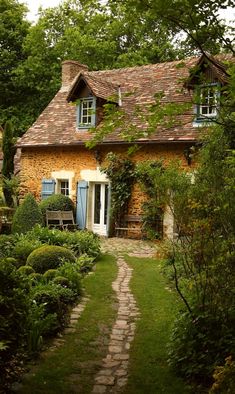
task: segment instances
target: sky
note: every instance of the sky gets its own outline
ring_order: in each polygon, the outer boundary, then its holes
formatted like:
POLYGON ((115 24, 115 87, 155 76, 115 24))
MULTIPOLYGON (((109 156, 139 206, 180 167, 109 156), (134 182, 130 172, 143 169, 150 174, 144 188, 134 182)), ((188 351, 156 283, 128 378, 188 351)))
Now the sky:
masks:
POLYGON ((37 20, 37 12, 39 7, 42 6, 43 9, 56 6, 60 4, 63 1, 61 0, 19 0, 20 3, 22 3, 26 4, 29 10, 29 13, 27 14, 27 18, 32 22, 37 20))
MULTIPOLYGON (((32 22, 36 21, 37 19, 37 12, 39 7, 42 6, 43 9, 56 6, 60 4, 64 0, 19 0, 20 3, 25 3, 29 9, 30 10, 27 16, 28 19, 32 22)), ((230 21, 233 20, 234 22, 235 18, 235 8, 230 8, 226 10, 223 10, 222 13, 223 17, 230 21)))

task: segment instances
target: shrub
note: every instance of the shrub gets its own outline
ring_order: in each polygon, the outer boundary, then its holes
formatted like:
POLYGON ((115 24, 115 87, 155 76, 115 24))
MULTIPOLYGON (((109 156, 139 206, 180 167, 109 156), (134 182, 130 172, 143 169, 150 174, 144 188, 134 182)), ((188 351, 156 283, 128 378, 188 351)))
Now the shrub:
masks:
POLYGON ((12 232, 15 233, 25 233, 32 229, 37 223, 42 225, 43 221, 42 214, 33 196, 34 195, 28 194, 25 198, 23 202, 17 209, 13 218, 12 228, 12 232))
POLYGON ((81 231, 77 231, 69 234, 67 238, 67 243, 68 247, 70 247, 77 256, 82 256, 80 255, 86 254, 89 256, 94 257, 94 258, 98 256, 100 252, 100 240, 98 236, 92 232, 85 230, 81 231))
POLYGON ((8 362, 14 357, 25 342, 26 336, 27 317, 29 312, 29 299, 28 295, 29 291, 29 284, 27 279, 22 277, 13 264, 3 260, 0 263, 0 336, 1 340, 5 345, 5 349, 1 349, 0 366, 0 377, 4 380, 5 373, 9 366, 8 362))
POLYGON ((58 273, 58 270, 54 269, 50 269, 46 271, 43 275, 43 276, 46 281, 47 282, 53 280, 58 273))
MULTIPOLYGON (((55 332, 59 330, 65 326, 68 321, 69 313, 69 305, 74 303, 76 296, 71 289, 65 288, 52 282, 48 284, 40 284, 33 288, 32 296, 37 305, 41 305, 43 304, 45 308, 43 318, 50 314, 56 314, 57 319, 54 325, 53 330, 55 332)), ((51 335, 54 332, 50 332, 51 335)))
POLYGON ((16 243, 14 236, 10 235, 7 235, 4 234, 0 235, 0 258, 8 257, 12 256, 12 250, 14 249, 15 241, 16 243))
POLYGON ((223 394, 234 393, 235 391, 235 362, 233 361, 231 356, 230 356, 226 358, 224 366, 218 366, 216 367, 214 372, 213 377, 215 381, 209 391, 209 394, 217 393, 218 394, 223 394))
POLYGON ((39 273, 34 272, 30 274, 29 274, 28 278, 30 279, 32 285, 36 285, 40 282, 42 281, 43 277, 43 275, 39 273))
POLYGON ((40 247, 41 246, 41 242, 37 240, 29 240, 26 238, 27 239, 22 239, 17 242, 12 252, 13 256, 17 259, 18 263, 19 266, 25 264, 29 255, 30 255, 32 251, 40 247))
POLYGON ((9 264, 13 264, 16 268, 20 268, 18 267, 20 266, 15 258, 11 257, 7 257, 3 260, 5 261, 9 263, 9 264))
POLYGON ((62 265, 62 266, 58 268, 58 273, 62 276, 66 278, 69 282, 68 287, 75 291, 76 294, 79 295, 81 294, 81 281, 80 266, 76 261, 76 264, 66 263, 62 265))
POLYGON ((28 343, 28 350, 31 355, 34 355, 40 351, 43 343, 43 336, 47 335, 54 330, 57 325, 57 317, 55 313, 51 314, 45 315, 45 305, 43 304, 39 305, 38 306, 36 302, 32 302, 30 310, 29 318, 28 343))
POLYGON ((62 276, 58 276, 54 278, 53 282, 64 287, 67 287, 68 289, 69 285, 69 280, 66 278, 62 276))
POLYGON ((38 225, 37 225, 27 234, 30 240, 31 239, 36 239, 41 242, 43 243, 55 245, 62 246, 65 244, 67 237, 70 233, 59 231, 61 230, 55 229, 50 229, 47 227, 42 227, 38 225))
POLYGON ((90 257, 86 255, 82 255, 77 259, 77 263, 79 266, 79 271, 82 273, 86 273, 92 270, 92 269, 94 265, 94 258, 90 257))
POLYGON ((19 273, 27 276, 33 273, 34 273, 34 269, 31 266, 27 265, 23 265, 25 266, 21 266, 18 270, 19 273))
POLYGON ((74 263, 76 261, 74 256, 71 251, 63 247, 51 245, 45 245, 35 250, 29 255, 27 260, 27 264, 33 267, 36 272, 43 273, 49 269, 55 269, 61 265, 63 261, 66 261, 74 263))
POLYGON ((86 230, 71 232, 64 231, 64 232, 57 229, 49 229, 45 227, 35 226, 27 235, 28 239, 36 239, 43 243, 51 244, 53 245, 64 246, 72 250, 75 255, 78 256, 86 254, 95 258, 99 255, 100 251, 100 241, 99 237, 95 234, 91 232, 86 230))
POLYGON ((181 314, 177 321, 176 320, 171 340, 169 356, 170 354, 170 363, 177 371, 180 374, 188 379, 205 384, 206 386, 210 382, 214 366, 221 364, 226 357, 234 347, 234 321, 230 323, 230 328, 227 321, 226 324, 219 319, 217 315, 212 316, 209 314, 197 313, 197 318, 192 318, 187 311, 181 314))
POLYGON ((46 199, 41 201, 39 205, 40 208, 43 215, 45 221, 46 210, 60 210, 65 211, 70 210, 74 211, 74 204, 72 200, 67 196, 60 194, 54 194, 46 199))

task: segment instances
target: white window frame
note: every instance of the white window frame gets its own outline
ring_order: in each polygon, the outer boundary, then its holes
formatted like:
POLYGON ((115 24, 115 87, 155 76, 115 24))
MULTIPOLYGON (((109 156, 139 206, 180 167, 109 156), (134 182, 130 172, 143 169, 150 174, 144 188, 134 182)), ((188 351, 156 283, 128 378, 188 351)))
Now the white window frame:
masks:
POLYGON ((79 101, 77 113, 77 125, 78 129, 87 129, 92 127, 95 126, 96 118, 96 98, 92 96, 92 97, 81 98, 79 101))
POLYGON ((196 111, 196 121, 199 122, 204 122, 212 120, 216 118, 218 114, 219 98, 219 84, 217 83, 212 83, 207 85, 203 85, 199 87, 199 103, 197 104, 196 111), (205 91, 207 91, 206 95, 205 96, 205 91), (211 103, 212 100, 212 105, 211 103))
POLYGON ((70 190, 69 179, 58 179, 57 182, 57 189, 59 194, 62 194, 69 197, 70 193, 70 190), (62 183, 66 183, 68 185, 66 186, 62 186, 62 183))

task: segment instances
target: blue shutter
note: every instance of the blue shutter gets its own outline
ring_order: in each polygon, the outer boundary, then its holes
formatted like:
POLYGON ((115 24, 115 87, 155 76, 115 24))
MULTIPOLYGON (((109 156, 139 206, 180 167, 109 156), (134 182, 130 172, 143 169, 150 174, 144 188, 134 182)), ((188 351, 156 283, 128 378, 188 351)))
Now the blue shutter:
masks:
POLYGON ((80 229, 85 229, 86 227, 86 223, 87 203, 87 198, 88 182, 86 181, 79 181, 77 187, 77 213, 76 215, 77 223, 80 229))
POLYGON ((43 200, 55 193, 55 180, 53 179, 43 179, 42 182, 42 186, 41 199, 43 200))

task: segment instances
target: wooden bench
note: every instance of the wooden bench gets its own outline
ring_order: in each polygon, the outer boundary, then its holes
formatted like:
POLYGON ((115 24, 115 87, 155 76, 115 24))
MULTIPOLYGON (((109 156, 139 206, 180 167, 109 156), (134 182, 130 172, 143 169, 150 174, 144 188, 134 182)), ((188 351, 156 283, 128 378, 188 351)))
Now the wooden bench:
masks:
POLYGON ((115 225, 115 231, 117 238, 119 235, 120 237, 122 233, 124 236, 128 236, 128 232, 134 232, 141 233, 141 229, 139 225, 141 222, 141 216, 135 215, 124 215, 123 222, 122 221, 121 225, 115 225), (135 223, 139 226, 133 226, 134 224, 135 223))
POLYGON ((74 221, 73 211, 63 211, 57 210, 59 211, 54 211, 46 210, 46 223, 47 227, 52 228, 58 228, 62 230, 77 229, 78 229, 78 226, 74 221))

